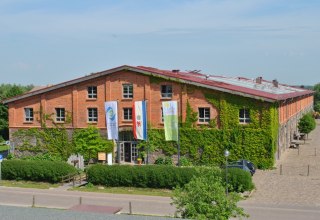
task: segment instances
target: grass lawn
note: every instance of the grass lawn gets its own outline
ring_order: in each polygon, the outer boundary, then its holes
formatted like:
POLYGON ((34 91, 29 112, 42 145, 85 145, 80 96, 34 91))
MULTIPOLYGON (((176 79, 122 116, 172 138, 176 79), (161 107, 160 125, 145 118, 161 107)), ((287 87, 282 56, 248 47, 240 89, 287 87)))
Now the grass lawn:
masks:
POLYGON ((160 189, 144 188, 124 187, 110 187, 94 186, 90 185, 92 186, 88 186, 76 187, 70 190, 89 192, 107 193, 122 194, 126 194, 143 195, 156 196, 160 196, 171 197, 172 195, 172 191, 167 189, 160 189))
POLYGON ((59 186, 59 184, 54 184, 42 182, 38 182, 24 181, 4 180, 1 180, 0 182, 0 186, 13 187, 30 188, 44 189, 55 188, 59 186))

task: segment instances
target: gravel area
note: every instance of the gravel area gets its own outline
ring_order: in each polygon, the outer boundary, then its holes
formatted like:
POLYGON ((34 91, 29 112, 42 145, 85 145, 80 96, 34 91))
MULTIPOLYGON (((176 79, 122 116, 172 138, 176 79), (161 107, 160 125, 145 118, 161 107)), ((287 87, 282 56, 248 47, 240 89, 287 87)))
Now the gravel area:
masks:
POLYGON ((300 145, 300 149, 287 149, 283 154, 280 160, 277 162, 276 169, 263 171, 259 169, 256 173, 253 178, 256 188, 251 197, 243 203, 249 204, 251 203, 283 205, 312 206, 320 206, 320 125, 320 121, 317 119, 317 128, 309 134, 305 144, 300 145), (282 174, 280 175, 281 170, 282 170, 282 174))

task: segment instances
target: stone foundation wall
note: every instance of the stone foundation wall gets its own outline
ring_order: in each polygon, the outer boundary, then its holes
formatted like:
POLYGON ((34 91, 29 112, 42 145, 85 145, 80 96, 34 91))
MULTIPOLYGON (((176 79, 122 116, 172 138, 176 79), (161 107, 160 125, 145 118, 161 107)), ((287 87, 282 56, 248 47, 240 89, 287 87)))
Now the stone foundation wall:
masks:
POLYGON ((311 112, 313 109, 313 105, 310 105, 310 106, 301 111, 297 114, 289 119, 286 123, 281 124, 279 127, 278 146, 278 148, 276 152, 276 159, 280 159, 281 158, 281 154, 288 148, 290 147, 290 144, 293 139, 295 133, 298 132, 298 124, 301 117, 307 113, 311 112))

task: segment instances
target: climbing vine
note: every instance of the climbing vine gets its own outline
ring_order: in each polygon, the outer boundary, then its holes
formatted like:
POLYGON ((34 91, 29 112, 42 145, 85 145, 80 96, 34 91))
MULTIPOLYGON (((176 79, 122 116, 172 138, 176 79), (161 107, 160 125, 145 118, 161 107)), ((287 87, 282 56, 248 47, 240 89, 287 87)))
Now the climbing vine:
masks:
MULTIPOLYGON (((277 105, 260 100, 260 101, 225 93, 217 94, 205 94, 206 99, 219 110, 219 130, 213 126, 191 127, 193 121, 194 123, 195 116, 189 108, 187 102, 186 120, 184 124, 190 126, 184 126, 180 128, 180 145, 181 155, 187 155, 194 164, 211 164, 220 165, 225 163, 224 150, 228 149, 230 152, 229 160, 233 161, 242 158, 248 159, 253 162, 260 168, 271 168, 274 164, 274 156, 277 144, 278 126, 278 116, 277 105), (239 109, 243 108, 248 109, 250 113, 250 124, 239 124, 239 109)), ((174 142, 166 142, 164 138, 164 131, 161 129, 149 129, 149 140, 155 149, 160 149, 169 156, 177 153, 177 144, 174 142)))

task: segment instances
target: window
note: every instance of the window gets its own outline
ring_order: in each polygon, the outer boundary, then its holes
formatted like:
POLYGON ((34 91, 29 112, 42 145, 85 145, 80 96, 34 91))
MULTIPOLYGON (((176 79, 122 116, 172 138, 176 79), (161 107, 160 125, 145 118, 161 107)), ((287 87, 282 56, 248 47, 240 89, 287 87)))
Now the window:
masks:
POLYGON ((161 88, 161 97, 164 98, 172 98, 172 86, 170 85, 162 85, 161 88))
POLYGON ((97 108, 88 108, 88 122, 97 122, 98 120, 98 112, 97 108))
POLYGON ((123 119, 127 121, 131 121, 132 119, 132 108, 124 108, 123 111, 123 119))
POLYGON ((25 113, 25 122, 33 122, 34 118, 33 113, 33 108, 26 108, 24 109, 25 113))
POLYGON ((199 122, 207 122, 207 124, 210 120, 210 108, 199 108, 198 119, 199 122))
POLYGON ((249 109, 240 109, 239 112, 239 122, 242 124, 250 123, 250 113, 249 109))
POLYGON ((56 110, 56 122, 65 122, 65 109, 63 108, 58 108, 54 109, 56 110))
POLYGON ((88 94, 88 98, 91 99, 96 99, 97 97, 97 87, 95 86, 90 86, 87 88, 88 94))
POLYGON ((133 98, 133 85, 131 84, 123 84, 123 98, 133 98))

